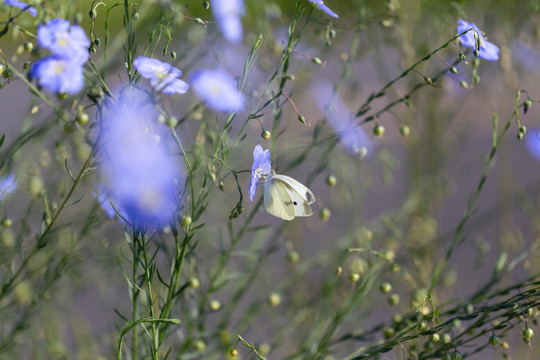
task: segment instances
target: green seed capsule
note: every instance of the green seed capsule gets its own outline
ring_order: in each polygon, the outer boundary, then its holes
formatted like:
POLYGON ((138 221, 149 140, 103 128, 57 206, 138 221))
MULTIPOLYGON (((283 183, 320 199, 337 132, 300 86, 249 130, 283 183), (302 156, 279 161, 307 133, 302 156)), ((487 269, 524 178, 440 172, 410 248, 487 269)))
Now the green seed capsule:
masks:
POLYGON ((336 185, 337 184, 337 180, 335 176, 331 175, 329 175, 326 179, 326 183, 327 185, 332 187, 336 185))
POLYGON ((182 227, 186 227, 190 225, 191 225, 192 221, 191 217, 186 215, 183 215, 181 219, 181 223, 182 227))
POLYGON ((500 338, 498 337, 499 336, 493 335, 489 338, 489 344, 494 345, 492 346, 496 346, 500 344, 501 342, 500 338))
POLYGON ((385 128, 381 125, 378 124, 374 126, 373 131, 374 135, 379 136, 377 137, 382 137, 385 131, 385 128))
POLYGON ((261 133, 261 137, 266 140, 269 140, 271 137, 271 132, 267 130, 265 130, 261 133))
POLYGON ((382 293, 389 293, 391 291, 392 287, 393 286, 389 283, 385 282, 381 284, 379 288, 382 293))
POLYGON ((523 337, 529 339, 533 337, 534 333, 532 329, 530 328, 525 328, 523 331, 523 337))

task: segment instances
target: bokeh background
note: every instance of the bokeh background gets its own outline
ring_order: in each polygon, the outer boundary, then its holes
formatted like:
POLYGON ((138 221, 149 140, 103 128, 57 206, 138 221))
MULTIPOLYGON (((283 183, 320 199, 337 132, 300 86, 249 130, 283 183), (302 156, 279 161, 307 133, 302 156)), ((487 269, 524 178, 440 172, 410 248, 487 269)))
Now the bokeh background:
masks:
MULTIPOLYGON (((539 1, 365 1, 329 0, 325 3, 341 16, 333 19, 302 1, 302 38, 291 58, 286 92, 307 123, 301 123, 292 104, 283 98, 272 158, 274 168, 308 185, 315 192, 314 216, 287 222, 271 217, 258 202, 264 191, 259 188, 254 204, 248 201, 249 172, 238 174, 244 197, 244 213, 230 222, 229 217, 239 198, 236 182, 225 170, 216 175, 209 205, 198 223, 206 224, 196 233, 197 246, 190 253, 182 280, 199 279, 201 287, 187 290, 175 314, 184 324, 170 336, 176 358, 225 358, 238 332, 270 359, 317 358, 312 351, 338 312, 349 305, 347 316, 332 335, 324 359, 352 358, 356 350, 384 339, 383 329, 391 327, 397 316, 422 313, 434 269, 441 262, 479 182, 492 145, 493 113, 499 114, 499 133, 514 112, 516 91, 523 90, 533 99, 540 98, 539 1), (374 113, 400 98, 427 77, 434 78, 466 52, 467 60, 456 65, 458 74, 444 73, 431 85, 421 87, 408 100, 353 130, 360 150, 352 151, 342 143, 334 147, 314 146, 298 166, 295 160, 312 142, 315 131, 331 136, 335 119, 351 119, 367 98, 409 67, 455 36, 458 18, 475 23, 500 50, 499 62, 481 61, 478 71, 480 83, 471 83, 473 54, 455 42, 425 61, 372 103, 374 113), (201 299, 218 299, 225 308, 218 311, 199 308, 201 299), (246 225, 248 231, 232 247, 227 224, 237 230, 246 225), (393 285, 389 295, 377 290, 382 283, 393 285), (280 306, 267 302, 270 294, 279 294, 280 306), (239 300, 233 297, 246 282, 251 282, 239 300), (383 137, 372 134, 377 123, 385 128, 383 137), (391 294, 399 294, 398 304, 389 304, 391 294), (219 262, 228 251, 230 258, 222 268, 219 262), (326 184, 329 175, 336 177, 336 186, 326 184), (351 273, 360 275, 359 283, 349 281, 351 273), (359 295, 351 296, 360 286, 367 289, 359 295), (209 287, 217 276, 221 286, 209 287), (328 40, 328 30, 335 31, 335 38, 328 40), (312 57, 321 58, 322 64, 313 63, 312 57), (356 332, 364 336, 346 338, 356 332), (338 100, 331 98, 336 87, 338 100), (403 135, 405 125, 411 133, 403 135)), ((126 275, 131 255, 120 222, 107 218, 92 194, 100 175, 94 172, 85 179, 53 232, 53 240, 35 257, 0 316, 5 357, 16 359, 107 359, 115 357, 121 316, 131 312, 126 275)), ((526 114, 519 112, 527 133, 521 142, 515 120, 501 142, 476 205, 432 298, 439 308, 459 307, 458 314, 466 314, 471 296, 489 283, 494 290, 518 284, 538 272, 538 255, 540 155, 526 147, 528 137, 538 137, 538 104, 534 102, 526 114), (493 278, 496 266, 504 269, 493 278)), ((297 3, 288 1, 246 1, 243 44, 226 44, 202 1, 144 1, 137 5, 137 52, 140 56, 154 31, 154 56, 179 66, 188 82, 190 73, 201 67, 221 67, 240 77, 245 58, 260 33, 264 39, 245 89, 249 105, 233 126, 228 138, 245 135, 226 164, 235 171, 250 170, 254 145, 270 146, 260 135, 262 130, 271 130, 276 109, 268 108, 260 121, 249 121, 245 131, 240 128, 279 63, 297 3), (164 55, 167 28, 172 38, 164 55)), ((0 131, 6 135, 0 156, 5 156, 1 175, 16 172, 20 189, 2 204, 1 215, 14 220, 11 228, 1 227, 0 270, 4 276, 17 267, 42 225, 45 206, 55 208, 71 182, 65 166, 77 169, 90 151, 95 108, 86 108, 91 120, 71 133, 43 102, 31 94, 23 80, 5 78, 0 93, 0 131), (27 142, 20 136, 36 128, 27 142)), ((160 98, 166 109, 180 120, 176 129, 186 149, 211 149, 226 118, 203 107, 192 91, 184 95, 160 98)), ((103 64, 103 49, 98 47, 91 60, 106 71, 108 88, 119 89, 126 80, 122 47, 126 40, 121 6, 110 11, 108 58, 103 64)), ((491 346, 469 356, 474 359, 537 359, 540 352, 522 341, 523 321, 516 317, 515 325, 503 335, 509 348, 491 346)), ((36 8, 76 22, 89 32, 89 1, 40 3, 36 8)), ((19 46, 32 38, 13 26, 0 41, 1 55, 23 72, 23 63, 33 58, 19 46)), ((422 336, 416 348, 396 346, 391 352, 375 355, 382 359, 422 358, 422 336)), ((164 254, 160 266, 167 271, 167 255, 172 246, 165 233, 154 240, 164 254)), ((28 15, 16 19, 19 27, 35 33, 35 20, 28 15)), ((489 333, 459 349, 465 354, 488 342, 489 333)), ((104 39, 104 10, 98 9, 96 36, 104 39)), ((80 97, 63 102, 67 110, 89 102, 80 97)), ((528 325, 535 330, 536 308, 529 315, 528 325)), ((467 322, 443 333, 461 334, 467 322)), ((7 6, 1 5, 1 21, 7 20, 7 6)), ((488 305, 501 298, 487 299, 473 305, 488 305)), ((201 166, 213 173, 211 160, 201 166)), ((250 358, 246 349, 238 347, 239 353, 250 358)), ((526 289, 518 286, 508 297, 526 289)))

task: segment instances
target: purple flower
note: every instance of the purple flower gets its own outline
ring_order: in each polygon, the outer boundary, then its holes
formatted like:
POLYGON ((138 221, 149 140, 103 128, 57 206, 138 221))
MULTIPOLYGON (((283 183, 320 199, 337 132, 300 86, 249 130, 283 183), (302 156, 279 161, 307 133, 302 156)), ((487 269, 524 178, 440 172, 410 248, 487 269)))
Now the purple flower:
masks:
POLYGON ((37 15, 37 10, 33 7, 32 7, 25 3, 17 0, 4 0, 4 1, 7 5, 12 6, 17 8, 22 9, 30 13, 32 15, 30 16, 36 17, 37 15))
POLYGON ((212 109, 223 112, 236 112, 240 110, 244 107, 245 99, 244 95, 237 90, 236 80, 229 74, 222 70, 215 70, 203 69, 197 71, 191 75, 191 86, 195 93, 212 109))
POLYGON ((88 49, 90 42, 83 29, 77 25, 70 25, 69 20, 59 19, 53 19, 46 25, 42 25, 38 26, 37 35, 37 41, 40 46, 49 50, 55 55, 83 65, 89 58, 89 53, 88 49))
POLYGON ((0 178, 0 201, 4 201, 7 196, 9 194, 14 192, 17 188, 17 181, 15 180, 15 176, 13 173, 2 178, 0 178))
POLYGON ((212 12, 219 28, 225 38, 232 43, 241 43, 243 36, 243 32, 241 18, 245 13, 245 10, 243 0, 212 0, 212 12))
POLYGON ((351 153, 356 156, 364 156, 371 153, 373 149, 373 142, 369 135, 354 121, 354 114, 348 109, 339 96, 334 97, 334 90, 331 84, 327 82, 320 81, 310 86, 310 91, 314 99, 320 110, 325 113, 329 123, 336 133, 339 138, 341 144, 351 153), (333 104, 329 109, 328 104, 333 104))
POLYGON ((330 16, 337 18, 339 18, 339 16, 324 4, 323 0, 307 0, 310 2, 314 5, 314 7, 320 10, 321 10, 330 16))
POLYGON ((162 62, 156 59, 140 56, 135 59, 133 63, 137 70, 143 78, 149 79, 155 90, 163 92, 165 94, 172 94, 176 93, 183 94, 189 89, 189 85, 178 77, 182 77, 182 71, 174 67, 167 63, 162 62))
POLYGON ((251 202, 253 202, 256 190, 258 183, 261 178, 266 178, 271 172, 271 168, 270 153, 269 148, 263 151, 261 146, 257 145, 254 149, 253 156, 254 161, 253 162, 251 173, 251 177, 249 187, 249 193, 251 202))
POLYGON ((117 103, 109 113, 104 114, 102 126, 100 168, 103 182, 106 186, 106 196, 118 205, 117 209, 123 217, 137 227, 153 228, 166 226, 173 221, 182 183, 180 165, 177 158, 171 155, 175 153, 165 144, 170 137, 165 126, 157 123, 158 111, 141 96, 139 92, 131 89, 120 96, 117 103))
POLYGON ((534 129, 530 130, 527 130, 527 131, 525 135, 525 141, 530 154, 536 158, 536 160, 540 161, 540 129, 534 129))
POLYGON ((84 79, 83 68, 79 62, 65 59, 56 55, 52 55, 34 63, 30 71, 30 78, 38 78, 38 82, 41 87, 55 93, 60 93, 77 94, 84 86, 84 79))
POLYGON ((460 37, 460 41, 463 46, 476 48, 476 42, 475 37, 480 37, 480 47, 478 57, 487 60, 491 61, 495 61, 499 59, 499 48, 494 44, 486 40, 483 35, 479 28, 473 23, 469 23, 461 19, 458 20, 459 24, 457 28, 458 35, 472 28, 475 29, 468 32, 460 37))

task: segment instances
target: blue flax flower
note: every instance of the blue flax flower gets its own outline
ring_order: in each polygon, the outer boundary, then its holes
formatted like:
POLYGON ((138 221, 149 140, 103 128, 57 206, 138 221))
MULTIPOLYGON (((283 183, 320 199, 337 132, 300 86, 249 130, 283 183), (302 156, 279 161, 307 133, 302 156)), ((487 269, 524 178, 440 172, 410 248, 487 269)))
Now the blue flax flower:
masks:
POLYGON ((17 188, 17 182, 13 173, 2 178, 0 178, 0 201, 3 201, 9 194, 14 192, 17 188))
POLYGON ((166 142, 169 138, 165 125, 158 124, 156 120, 159 114, 155 108, 136 92, 126 91, 119 99, 117 104, 110 113, 104 114, 101 137, 102 145, 100 163, 100 168, 103 182, 107 188, 105 192, 108 198, 118 205, 117 209, 126 220, 136 227, 155 228, 166 226, 173 221, 182 183, 180 165, 177 158, 170 155, 174 152, 167 146, 166 142))
POLYGON ((540 129, 534 129, 530 130, 527 130, 527 132, 525 136, 525 141, 530 154, 536 158, 536 160, 540 161, 540 129))
POLYGON ((223 112, 236 112, 240 110, 244 107, 245 99, 244 95, 237 90, 237 84, 235 79, 223 70, 215 70, 203 69, 197 71, 191 75, 191 85, 195 93, 212 109, 223 112))
POLYGON ((89 53, 88 49, 90 42, 83 29, 77 25, 71 25, 68 20, 60 19, 52 19, 48 24, 38 26, 37 35, 37 41, 40 46, 49 50, 55 55, 78 63, 83 64, 89 59, 89 53))
POLYGON ((225 38, 231 43, 241 43, 243 36, 243 31, 241 17, 245 14, 245 10, 243 0, 212 0, 212 12, 219 28, 225 38))
POLYGON ((32 7, 25 3, 17 0, 4 0, 4 1, 7 5, 12 6, 17 8, 22 9, 30 13, 32 15, 30 16, 36 17, 37 15, 37 10, 33 7, 32 7))
POLYGON ((98 184, 95 186, 95 190, 93 194, 102 208, 105 212, 108 218, 113 219, 117 214, 115 209, 122 213, 121 209, 118 209, 118 205, 113 202, 115 201, 110 196, 106 188, 102 184, 98 184))
POLYGON ((45 89, 55 93, 77 94, 84 86, 84 79, 83 68, 81 64, 75 61, 65 59, 56 55, 53 55, 35 62, 30 71, 30 78, 37 78, 39 85, 45 89))
POLYGON ((473 23, 469 23, 461 19, 458 20, 459 24, 456 31, 460 34, 471 28, 475 29, 468 32, 460 37, 460 41, 463 46, 476 48, 476 44, 475 37, 479 37, 480 41, 480 47, 478 57, 487 60, 491 61, 495 61, 499 59, 499 48, 494 44, 486 40, 483 35, 479 28, 473 23))
POLYGON ((343 102, 339 96, 334 97, 334 90, 332 85, 325 81, 318 81, 310 86, 310 91, 321 112, 324 112, 329 124, 330 124, 336 133, 342 146, 352 154, 356 156, 363 156, 371 154, 374 148, 373 142, 369 135, 355 122, 355 117, 343 102), (328 104, 333 104, 329 109, 328 104))
POLYGON ((253 202, 256 189, 261 178, 266 178, 271 172, 271 168, 270 153, 269 148, 263 151, 261 146, 257 145, 254 149, 253 156, 254 161, 253 162, 251 173, 251 177, 249 187, 249 193, 251 202, 253 202))
POLYGON ((339 18, 339 16, 327 6, 324 4, 323 0, 307 0, 310 1, 314 6, 314 7, 324 12, 330 16, 337 18, 339 18))
POLYGON ((149 79, 155 90, 163 92, 165 94, 172 94, 176 93, 183 94, 189 89, 189 85, 178 77, 182 77, 182 71, 167 63, 162 62, 156 59, 141 56, 136 58, 133 62, 134 65, 143 78, 149 79))

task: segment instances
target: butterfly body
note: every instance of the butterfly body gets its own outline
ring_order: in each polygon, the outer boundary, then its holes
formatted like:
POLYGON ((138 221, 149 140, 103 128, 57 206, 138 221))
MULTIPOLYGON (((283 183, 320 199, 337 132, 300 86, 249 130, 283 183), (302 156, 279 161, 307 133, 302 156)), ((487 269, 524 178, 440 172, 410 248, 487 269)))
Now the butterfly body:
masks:
POLYGON ((310 204, 315 203, 315 197, 311 190, 297 180, 285 175, 278 175, 272 170, 265 180, 264 203, 266 210, 271 214, 285 220, 291 220, 298 216, 305 217, 313 214, 310 204))

